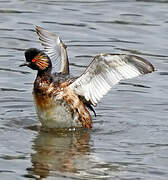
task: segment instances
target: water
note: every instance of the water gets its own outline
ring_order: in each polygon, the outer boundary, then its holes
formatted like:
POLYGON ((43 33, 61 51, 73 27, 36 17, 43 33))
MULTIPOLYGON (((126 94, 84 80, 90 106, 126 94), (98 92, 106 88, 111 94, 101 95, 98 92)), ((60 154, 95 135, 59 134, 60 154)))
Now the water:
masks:
POLYGON ((167 92, 168 86, 167 82, 168 76, 168 43, 167 39, 168 31, 168 1, 164 0, 153 0, 147 1, 137 0, 122 0, 118 1, 102 0, 87 0, 82 1, 78 0, 65 1, 47 0, 0 0, 0 7, 0 125, 0 179, 6 180, 17 179, 58 179, 62 180, 67 179, 100 179, 129 180, 133 179, 160 180, 167 180, 168 174, 168 122, 167 118, 168 114, 168 99, 167 92), (93 118, 93 129, 88 131, 86 130, 59 133, 49 132, 41 132, 36 128, 40 126, 34 109, 32 95, 32 84, 37 73, 27 68, 18 68, 19 64, 23 63, 24 59, 24 48, 36 47, 40 49, 40 44, 34 29, 34 25, 39 25, 60 36, 68 47, 68 52, 71 64, 70 68, 73 75, 77 75, 81 73, 90 62, 93 56, 100 53, 129 53, 141 56, 153 63, 157 71, 148 75, 123 82, 112 89, 103 99, 96 108, 98 116, 93 118))

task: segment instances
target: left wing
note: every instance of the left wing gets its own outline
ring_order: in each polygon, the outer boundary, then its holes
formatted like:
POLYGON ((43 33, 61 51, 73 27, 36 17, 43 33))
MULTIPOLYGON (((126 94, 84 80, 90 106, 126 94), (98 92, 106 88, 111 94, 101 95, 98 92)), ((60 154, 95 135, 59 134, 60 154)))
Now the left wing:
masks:
POLYGON ((140 57, 132 55, 116 54, 101 54, 96 56, 88 67, 79 78, 78 78, 71 84, 68 86, 72 89, 79 95, 85 97, 86 100, 90 102, 95 106, 98 102, 110 89, 113 85, 117 84, 120 80, 127 79, 139 76, 140 75, 150 73, 154 71, 154 68, 152 64, 146 60, 140 57))
POLYGON ((38 26, 36 26, 36 31, 38 35, 42 45, 43 46, 46 53, 50 58, 52 62, 53 69, 58 72, 59 71, 65 74, 69 74, 69 65, 67 53, 65 44, 64 44, 60 38, 53 33, 49 32, 46 30, 38 26))

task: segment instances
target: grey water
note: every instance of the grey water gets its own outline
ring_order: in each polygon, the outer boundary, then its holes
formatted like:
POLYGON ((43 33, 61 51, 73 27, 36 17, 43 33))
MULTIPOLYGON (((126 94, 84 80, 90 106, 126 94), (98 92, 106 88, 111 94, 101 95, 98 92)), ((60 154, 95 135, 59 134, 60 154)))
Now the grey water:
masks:
POLYGON ((0 0, 0 179, 6 180, 17 179, 58 179, 62 180, 67 179, 102 179, 125 180, 168 180, 168 174, 168 55, 168 0, 162 0, 72 0, 68 1, 62 0, 0 0), (93 126, 92 130, 82 130, 58 133, 45 132, 39 130, 40 125, 35 111, 32 96, 32 88, 36 73, 28 68, 21 68, 17 67, 24 61, 24 50, 31 47, 42 48, 34 30, 35 25, 41 26, 58 35, 68 47, 68 53, 70 61, 70 67, 72 75, 79 75, 91 61, 94 56, 100 53, 122 53, 138 55, 148 60, 155 66, 156 70, 154 73, 122 82, 118 85, 114 86, 111 90, 101 101, 95 109, 97 113, 97 117, 93 117, 93 126))

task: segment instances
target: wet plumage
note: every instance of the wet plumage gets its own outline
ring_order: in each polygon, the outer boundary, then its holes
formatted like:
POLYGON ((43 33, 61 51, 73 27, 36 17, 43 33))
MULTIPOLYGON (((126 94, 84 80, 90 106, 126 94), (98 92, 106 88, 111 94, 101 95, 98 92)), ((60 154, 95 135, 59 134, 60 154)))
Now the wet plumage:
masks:
POLYGON ((50 128, 84 127, 91 128, 92 126, 92 121, 88 109, 95 113, 93 106, 96 106, 102 97, 109 91, 112 86, 116 84, 121 80, 132 78, 141 75, 153 72, 154 68, 152 64, 146 60, 138 56, 122 54, 101 54, 94 57, 91 63, 79 77, 72 77, 69 73, 69 62, 66 47, 60 38, 54 34, 42 28, 37 26, 36 30, 40 40, 44 48, 44 52, 35 48, 31 48, 25 51, 26 63, 20 66, 27 66, 38 71, 34 84, 33 93, 36 108, 38 116, 43 126, 50 128))

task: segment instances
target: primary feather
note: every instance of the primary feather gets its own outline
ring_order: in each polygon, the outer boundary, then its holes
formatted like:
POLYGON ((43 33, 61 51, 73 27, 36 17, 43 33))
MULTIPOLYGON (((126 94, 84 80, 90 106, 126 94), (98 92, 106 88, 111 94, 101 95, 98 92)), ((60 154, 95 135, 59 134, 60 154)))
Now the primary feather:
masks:
POLYGON ((68 74, 69 72, 69 65, 67 53, 65 44, 62 41, 58 36, 53 33, 49 32, 46 30, 38 26, 36 26, 36 31, 38 35, 42 45, 43 46, 46 53, 50 58, 52 62, 53 66, 53 72, 57 72, 59 71, 65 74, 68 74))

